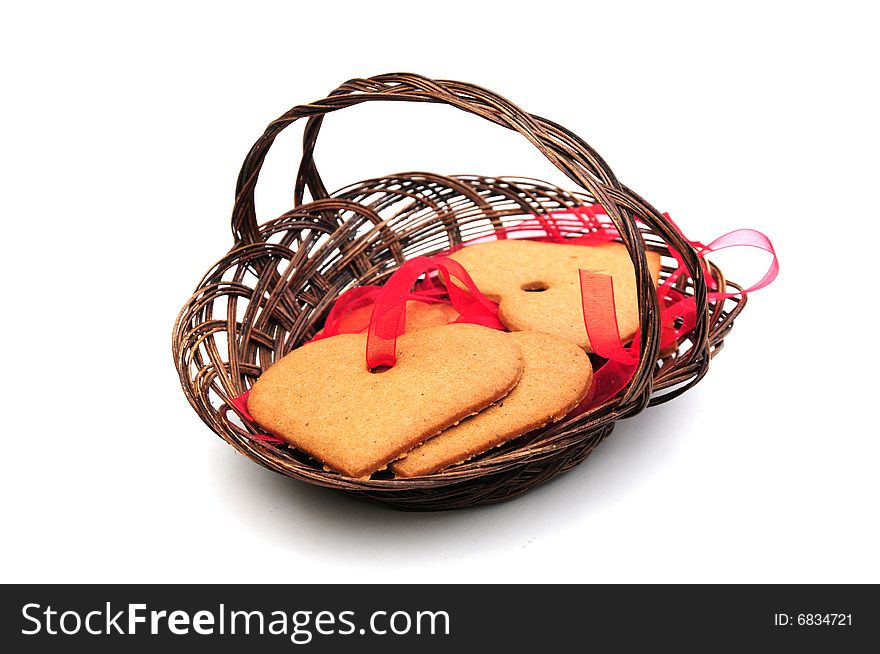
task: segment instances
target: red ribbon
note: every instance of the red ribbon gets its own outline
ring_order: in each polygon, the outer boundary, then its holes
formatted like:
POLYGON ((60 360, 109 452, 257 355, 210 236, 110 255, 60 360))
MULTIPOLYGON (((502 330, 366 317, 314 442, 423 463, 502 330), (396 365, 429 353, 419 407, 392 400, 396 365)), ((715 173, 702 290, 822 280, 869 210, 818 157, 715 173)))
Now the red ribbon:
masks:
MULTIPOLYGON (((369 327, 371 311, 358 311, 369 307, 373 307, 382 290, 382 286, 374 285, 356 287, 345 292, 337 299, 328 315, 323 328, 312 340, 318 340, 343 333, 362 333, 369 327)), ((448 304, 445 287, 435 285, 435 281, 427 281, 411 292, 404 294, 404 301, 416 301, 431 304, 443 303, 448 304)))
MULTIPOLYGON (((237 409, 243 419, 252 425, 255 425, 255 421, 248 411, 247 402, 250 391, 250 389, 242 394, 231 400, 231 404, 237 409)), ((277 444, 285 443, 283 440, 274 436, 257 432, 248 435, 251 439, 268 443, 277 444)))
POLYGON ((587 270, 579 270, 583 313, 585 326, 593 352, 601 357, 629 365, 637 365, 639 356, 633 356, 623 345, 619 333, 614 296, 613 281, 610 275, 592 272, 587 270))
MULTIPOLYGON (((610 277, 580 270, 585 325, 594 353, 609 360, 596 371, 589 396, 576 411, 575 415, 587 409, 601 404, 615 396, 629 384, 637 368, 640 334, 636 335, 630 347, 625 349, 619 337, 613 299, 613 284, 610 277)), ((658 297, 668 304, 660 310, 661 334, 661 349, 673 344, 696 326, 697 308, 695 297, 684 295, 671 287, 681 276, 688 273, 683 260, 677 252, 670 250, 680 266, 658 287, 658 297)), ((697 251, 698 257, 702 259, 710 252, 732 247, 755 247, 772 254, 772 261, 768 270, 758 282, 740 291, 730 292, 713 291, 706 294, 709 302, 719 302, 762 289, 774 281, 779 271, 778 258, 772 244, 767 236, 753 229, 740 229, 728 233, 705 245, 697 241, 688 241, 697 251)), ((717 283, 703 264, 708 286, 717 290, 717 283)))
POLYGON ((444 289, 452 305, 461 316, 454 322, 474 323, 500 330, 506 329, 497 317, 497 305, 480 292, 467 272, 459 263, 444 256, 427 257, 418 256, 403 263, 379 290, 369 323, 366 356, 367 366, 371 369, 382 366, 393 366, 396 362, 396 339, 402 332, 405 322, 406 300, 411 294, 413 287, 421 276, 434 271, 442 275, 446 282, 444 289), (453 277, 463 284, 464 289, 451 281, 453 277))

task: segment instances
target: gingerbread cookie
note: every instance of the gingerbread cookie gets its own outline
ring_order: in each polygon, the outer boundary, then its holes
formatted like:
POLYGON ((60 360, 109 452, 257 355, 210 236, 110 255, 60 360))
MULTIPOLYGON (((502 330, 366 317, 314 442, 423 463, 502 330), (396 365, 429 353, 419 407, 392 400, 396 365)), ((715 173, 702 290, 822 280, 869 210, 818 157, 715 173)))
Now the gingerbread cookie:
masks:
POLYGON ((247 409, 260 426, 344 475, 362 478, 381 468, 421 442, 505 396, 520 380, 524 363, 517 344, 503 332, 471 324, 452 324, 405 333, 397 341, 397 364, 382 372, 370 372, 365 363, 366 334, 341 334, 305 344, 273 364, 251 388, 247 409))
MULTIPOLYGON (((616 311, 620 336, 624 343, 630 341, 640 328, 634 268, 624 245, 614 242, 593 246, 561 244, 526 240, 498 240, 463 247, 448 256, 464 266, 481 292, 499 304, 498 316, 502 323, 512 331, 541 331, 558 335, 592 352, 585 328, 578 270, 583 269, 609 274, 613 278, 616 311)), ((656 286, 660 270, 660 254, 647 251, 647 260, 652 277, 656 286)))
POLYGON ((592 381, 592 369, 589 358, 583 350, 571 342, 554 335, 523 331, 508 333, 507 338, 515 342, 522 352, 524 364, 523 375, 516 387, 500 401, 423 443, 392 464, 391 468, 397 477, 410 477, 428 474, 468 459, 527 432, 562 418, 577 405, 586 394, 592 381))

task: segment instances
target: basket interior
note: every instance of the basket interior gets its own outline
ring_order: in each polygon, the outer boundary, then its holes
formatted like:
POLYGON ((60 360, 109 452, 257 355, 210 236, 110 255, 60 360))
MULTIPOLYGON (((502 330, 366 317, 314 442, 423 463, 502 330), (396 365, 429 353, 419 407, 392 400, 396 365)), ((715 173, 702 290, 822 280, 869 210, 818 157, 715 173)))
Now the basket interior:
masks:
MULTIPOLYGON (((538 461, 565 447, 573 447, 592 433, 606 433, 615 419, 640 411, 646 403, 623 405, 613 402, 512 441, 460 465, 421 479, 394 480, 386 473, 377 473, 369 480, 349 480, 323 469, 321 464, 293 448, 256 441, 253 431, 230 406, 229 401, 247 390, 269 365, 316 334, 338 296, 354 286, 381 283, 405 260, 420 255, 432 255, 541 214, 596 202, 587 193, 573 193, 534 179, 469 176, 448 177, 424 173, 409 173, 364 181, 338 191, 329 199, 304 205, 260 226, 261 242, 237 245, 210 269, 179 316, 175 331, 175 357, 184 392, 198 413, 213 430, 239 450, 269 468, 310 482, 352 490, 422 488, 516 468, 523 460, 538 461)), ((682 337, 676 349, 660 353, 652 371, 652 393, 646 402, 653 405, 679 395, 699 381, 745 302, 734 299, 709 304, 707 345, 682 337)), ((639 223, 645 248, 662 254, 661 281, 678 267, 663 239, 645 223, 639 223)), ((722 289, 740 290, 710 263, 710 271, 722 289)), ((675 289, 689 296, 694 293, 693 280, 682 278, 675 289)))

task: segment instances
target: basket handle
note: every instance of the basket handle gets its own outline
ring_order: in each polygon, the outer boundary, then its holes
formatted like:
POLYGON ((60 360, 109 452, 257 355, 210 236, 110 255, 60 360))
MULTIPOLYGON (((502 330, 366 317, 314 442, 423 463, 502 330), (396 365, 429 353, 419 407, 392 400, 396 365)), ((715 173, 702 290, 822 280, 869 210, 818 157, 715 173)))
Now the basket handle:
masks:
POLYGON ((309 104, 296 106, 270 124, 248 153, 238 177, 232 220, 233 233, 238 241, 248 243, 260 242, 255 209, 254 194, 260 171, 266 156, 278 134, 296 120, 309 118, 304 133, 304 147, 295 188, 295 205, 302 205, 306 188, 314 200, 326 198, 329 194, 317 170, 314 160, 314 149, 325 114, 368 101, 397 101, 437 103, 450 105, 522 134, 555 166, 615 215, 610 218, 626 220, 617 210, 604 191, 605 187, 622 188, 604 160, 581 138, 554 122, 525 112, 502 97, 480 86, 449 80, 433 80, 417 74, 397 73, 347 81, 326 98, 309 104))

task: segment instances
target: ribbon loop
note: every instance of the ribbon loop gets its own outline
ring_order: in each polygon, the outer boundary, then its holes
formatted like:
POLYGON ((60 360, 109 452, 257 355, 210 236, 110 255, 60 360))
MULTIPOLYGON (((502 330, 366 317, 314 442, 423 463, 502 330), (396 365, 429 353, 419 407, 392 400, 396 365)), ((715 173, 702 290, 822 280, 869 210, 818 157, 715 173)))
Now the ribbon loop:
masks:
POLYGON ((614 298, 613 278, 609 275, 585 270, 579 270, 583 314, 585 326, 592 351, 601 357, 627 365, 636 365, 640 359, 631 355, 623 345, 620 337, 614 298))
POLYGON ((403 263, 381 288, 375 300, 367 334, 366 364, 371 369, 384 366, 393 367, 396 362, 396 342, 405 325, 406 300, 421 275, 436 271, 444 277, 449 300, 460 316, 456 321, 474 323, 501 330, 505 329, 497 318, 497 305, 480 292, 467 272, 458 262, 443 256, 428 257, 418 256, 403 263), (464 289, 453 282, 453 277, 462 283, 464 289))
POLYGON ((772 262, 767 272, 758 282, 743 290, 728 294, 720 294, 729 297, 733 297, 737 295, 744 295, 761 289, 773 282, 778 275, 779 269, 779 262, 774 248, 768 237, 759 231, 752 229, 737 229, 720 236, 701 249, 697 254, 702 257, 711 252, 733 247, 754 247, 762 250, 772 255, 772 262))

